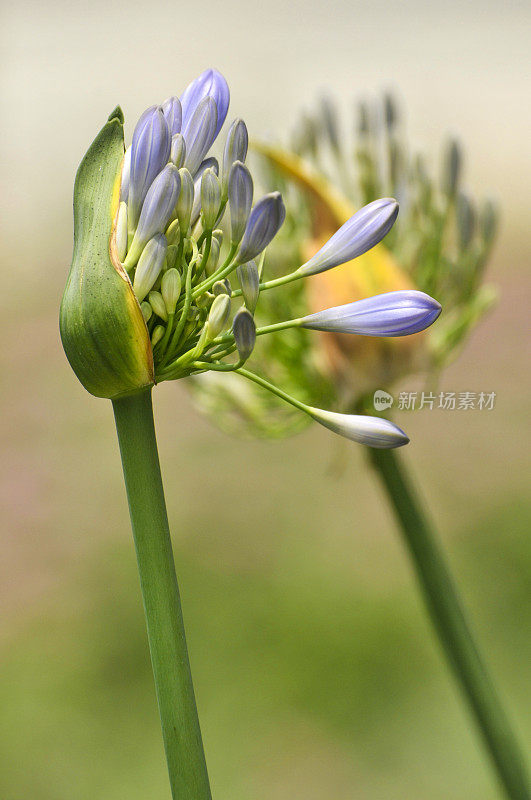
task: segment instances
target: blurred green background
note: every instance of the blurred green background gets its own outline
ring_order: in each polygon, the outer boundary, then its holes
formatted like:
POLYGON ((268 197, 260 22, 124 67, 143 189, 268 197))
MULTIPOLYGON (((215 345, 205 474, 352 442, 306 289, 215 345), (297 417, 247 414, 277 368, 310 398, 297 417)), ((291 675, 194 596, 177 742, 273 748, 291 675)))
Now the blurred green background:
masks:
MULTIPOLYGON (((140 800, 169 797, 127 511, 110 404, 87 395, 70 372, 59 343, 57 313, 71 251, 71 196, 75 167, 114 104, 123 104, 129 131, 143 108, 177 91, 210 64, 223 70, 232 88, 232 115, 244 115, 252 132, 286 133, 301 107, 329 87, 343 105, 391 86, 402 96, 412 140, 433 154, 446 130, 460 134, 467 151, 467 183, 474 193, 492 192, 503 205, 503 229, 488 277, 500 287, 501 302, 443 378, 442 390, 497 392, 494 411, 417 411, 396 416, 413 440, 405 455, 420 479, 490 664, 523 742, 531 742, 530 661, 531 557, 527 435, 529 431, 528 304, 530 243, 528 233, 529 152, 528 5, 448 1, 441 10, 420 2, 286 3, 277 0, 257 6, 231 0, 223 4, 72 2, 56 0, 50 3, 22 2, 3 9, 1 98, 3 139, 1 148, 2 304, 0 643, 0 800, 140 800)), ((184 386, 164 384, 155 394, 161 456, 204 739, 215 800, 351 799, 492 800, 501 796, 425 617, 400 538, 359 446, 345 446, 343 474, 331 472, 340 443, 314 427, 290 440, 270 443, 233 441, 195 413, 184 386)))

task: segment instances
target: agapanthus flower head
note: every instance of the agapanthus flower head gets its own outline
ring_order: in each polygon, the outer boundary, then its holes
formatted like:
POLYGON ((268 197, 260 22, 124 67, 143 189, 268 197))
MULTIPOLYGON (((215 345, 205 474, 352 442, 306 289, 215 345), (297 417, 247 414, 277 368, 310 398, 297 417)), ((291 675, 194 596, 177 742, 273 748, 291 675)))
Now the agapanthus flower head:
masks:
POLYGON ((209 153, 227 115, 230 92, 224 79, 216 70, 207 70, 186 89, 179 100, 176 95, 146 110, 135 127, 132 145, 124 157, 123 116, 115 111, 87 154, 77 174, 75 190, 75 246, 71 272, 61 308, 61 333, 68 357, 82 383, 94 394, 114 399, 162 381, 211 373, 235 373, 278 396, 301 412, 344 437, 376 447, 396 447, 408 442, 404 433, 387 421, 322 410, 294 397, 244 367, 259 339, 273 332, 300 329, 333 330, 370 336, 404 336, 432 324, 441 309, 437 302, 421 292, 396 292, 301 317, 282 319, 267 327, 254 320, 262 292, 285 291, 283 286, 332 269, 368 251, 388 233, 397 215, 397 202, 389 198, 373 202, 354 215, 303 265, 294 263, 286 274, 272 281, 263 276, 265 252, 281 228, 287 213, 279 191, 268 192, 253 203, 253 180, 245 161, 248 143, 247 128, 240 118, 231 125, 224 149, 221 179, 217 159, 209 153))

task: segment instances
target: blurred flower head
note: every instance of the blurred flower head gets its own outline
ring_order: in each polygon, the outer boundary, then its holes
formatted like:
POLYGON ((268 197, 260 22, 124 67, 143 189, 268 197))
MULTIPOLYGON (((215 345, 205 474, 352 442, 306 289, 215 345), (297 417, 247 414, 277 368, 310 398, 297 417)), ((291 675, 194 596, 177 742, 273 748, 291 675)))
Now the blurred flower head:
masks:
MULTIPOLYGON (((266 255, 265 270, 271 279, 283 274, 290 264, 302 261, 309 280, 291 284, 281 296, 265 295, 257 310, 257 317, 264 326, 290 312, 314 322, 306 325, 322 332, 315 338, 291 329, 287 338, 274 333, 251 361, 263 373, 281 381, 311 404, 331 404, 346 411, 361 405, 365 396, 412 373, 437 374, 458 353, 468 335, 495 300, 495 290, 483 284, 484 270, 496 236, 498 217, 494 202, 477 203, 463 188, 463 153, 457 140, 449 139, 443 146, 439 178, 430 176, 422 156, 410 152, 395 98, 385 94, 381 103, 356 105, 352 136, 342 134, 343 122, 330 96, 323 99, 315 112, 302 114, 287 147, 255 140, 264 185, 281 188, 287 207, 286 224, 266 255), (418 315, 431 314, 427 305, 423 310, 421 296, 436 297, 445 310, 437 326, 423 333, 423 327, 415 327, 416 313, 405 298, 416 297, 418 315), (361 323, 363 303, 371 310, 377 295, 387 295, 393 323, 388 327, 384 306, 368 325, 361 323), (394 296, 400 296, 404 315, 401 329, 415 335, 396 339, 394 296), (387 234, 373 238, 379 208, 387 234), (364 336, 345 334, 345 323, 348 318, 351 331, 364 336), (381 199, 386 194, 398 200, 381 199), (329 268, 342 261, 338 270, 329 268)), ((237 414, 230 400, 239 393, 237 377, 222 387, 217 380, 193 383, 196 400, 226 428, 243 430, 260 435, 283 435, 299 428, 303 421, 273 401, 265 401, 255 392, 247 392, 245 404, 239 397, 237 414)))

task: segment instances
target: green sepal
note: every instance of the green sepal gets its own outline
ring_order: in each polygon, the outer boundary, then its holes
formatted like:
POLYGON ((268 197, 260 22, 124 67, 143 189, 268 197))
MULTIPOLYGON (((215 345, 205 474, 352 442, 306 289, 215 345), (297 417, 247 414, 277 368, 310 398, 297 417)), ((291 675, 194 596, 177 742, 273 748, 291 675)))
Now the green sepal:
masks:
POLYGON ((77 171, 74 189, 74 245, 72 263, 60 310, 60 327, 62 343, 70 365, 85 388, 95 396, 113 399, 132 394, 154 384, 153 354, 149 334, 139 305, 126 272, 118 260, 114 243, 114 223, 117 210, 121 169, 124 153, 123 116, 121 109, 117 107, 88 150, 77 171))

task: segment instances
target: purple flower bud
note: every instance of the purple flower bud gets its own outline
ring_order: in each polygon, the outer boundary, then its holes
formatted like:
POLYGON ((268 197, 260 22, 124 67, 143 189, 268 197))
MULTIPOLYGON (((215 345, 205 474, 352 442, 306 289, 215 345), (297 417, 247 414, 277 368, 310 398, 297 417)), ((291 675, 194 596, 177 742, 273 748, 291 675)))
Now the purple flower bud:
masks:
POLYGON ((231 240, 232 244, 238 244, 241 240, 245 232, 247 223, 251 209, 253 196, 253 183, 251 175, 247 167, 238 160, 231 167, 228 183, 228 199, 230 212, 231 232, 231 240))
POLYGON ((181 188, 178 200, 176 206, 176 212, 179 223, 180 231, 182 237, 187 236, 194 202, 194 182, 189 172, 186 168, 181 168, 179 172, 181 180, 181 188))
POLYGON ((181 183, 179 172, 173 164, 168 164, 154 180, 146 196, 132 243, 124 263, 127 270, 133 267, 137 262, 146 243, 158 233, 163 233, 167 226, 174 210, 180 193, 181 183))
POLYGON ((423 330, 435 322, 441 311, 441 305, 428 295, 417 290, 405 290, 386 293, 308 315, 301 320, 302 327, 325 331, 385 337, 395 337, 413 334, 423 330))
POLYGON ((251 211, 244 235, 241 243, 236 262, 238 264, 244 263, 253 259, 265 249, 277 233, 284 221, 286 212, 280 192, 273 192, 262 197, 251 211))
POLYGON ((226 192, 231 168, 236 161, 245 162, 248 148, 248 132, 244 121, 240 119, 236 119, 232 124, 228 132, 223 156, 222 183, 223 191, 226 192))
POLYGON ((167 99, 162 105, 162 110, 172 137, 176 134, 181 132, 182 122, 182 110, 180 101, 178 97, 173 96, 167 99))
POLYGON ((232 329, 239 356, 239 361, 244 362, 249 358, 254 348, 256 340, 256 326, 252 314, 246 309, 240 309, 234 316, 232 329))
POLYGON ((343 414, 310 407, 308 412, 314 419, 325 427, 343 437, 374 448, 387 449, 403 446, 409 442, 407 435, 397 426, 386 419, 377 417, 343 414))
POLYGON ((216 69, 207 69, 186 88, 181 97, 182 113, 182 131, 188 142, 188 133, 193 115, 202 100, 207 97, 211 97, 215 102, 217 109, 217 117, 215 128, 214 139, 216 138, 225 120, 228 110, 230 99, 230 92, 226 80, 216 69))
POLYGON ((171 138, 169 129, 161 108, 154 105, 143 113, 134 131, 131 152, 130 182, 128 200, 128 224, 130 233, 134 233, 139 217, 143 202, 153 181, 167 163, 170 155, 171 138))
POLYGON ((385 198, 371 202, 361 209, 348 220, 308 262, 301 266, 297 272, 305 276, 322 272, 356 258, 370 249, 382 240, 389 231, 394 223, 398 214, 398 205, 395 199, 385 198))
POLYGON ((215 101, 210 97, 205 97, 199 104, 195 110, 188 126, 186 130, 183 134, 186 142, 186 154, 185 165, 193 177, 211 146, 216 136, 216 127, 218 115, 215 101))

